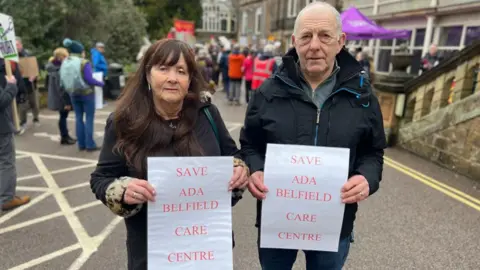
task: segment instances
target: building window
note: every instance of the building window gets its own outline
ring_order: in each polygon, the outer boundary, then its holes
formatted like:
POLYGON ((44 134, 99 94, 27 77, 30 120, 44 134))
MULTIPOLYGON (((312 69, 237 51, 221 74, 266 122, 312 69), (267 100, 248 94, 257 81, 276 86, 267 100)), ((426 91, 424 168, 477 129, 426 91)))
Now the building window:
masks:
POLYGON ((440 33, 440 38, 438 46, 452 47, 453 46, 460 46, 461 37, 463 29, 463 26, 452 26, 450 27, 442 27, 440 33))
POLYGON ((221 31, 226 32, 227 30, 227 19, 222 19, 221 22, 221 31))
POLYGON ((260 34, 262 31, 262 8, 257 8, 255 16, 255 30, 256 34, 260 34))
POLYGON ((248 19, 248 15, 246 11, 243 11, 242 16, 242 34, 246 34, 247 33, 248 19))
POLYGON ((474 41, 476 41, 480 40, 480 26, 471 26, 466 28, 465 40, 465 44, 463 45, 467 46, 471 45, 474 41))
POLYGON ((297 5, 298 0, 288 0, 288 10, 287 8, 288 14, 287 12, 288 17, 295 17, 297 13, 297 5))

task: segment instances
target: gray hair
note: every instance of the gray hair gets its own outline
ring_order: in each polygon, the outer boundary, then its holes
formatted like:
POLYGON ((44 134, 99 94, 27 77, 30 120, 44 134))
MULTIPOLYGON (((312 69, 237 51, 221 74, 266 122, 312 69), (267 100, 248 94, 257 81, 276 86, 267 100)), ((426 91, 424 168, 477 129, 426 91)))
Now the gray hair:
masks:
POLYGON ((298 14, 294 25, 293 35, 296 35, 298 30, 298 26, 300 21, 300 19, 305 12, 311 9, 316 8, 323 8, 327 9, 332 12, 336 19, 337 29, 337 33, 339 37, 342 33, 342 23, 341 16, 337 9, 330 4, 325 2, 313 2, 304 7, 298 14))
POLYGON ((16 41, 20 41, 18 42, 22 43, 22 41, 21 37, 17 36, 16 37, 16 41))

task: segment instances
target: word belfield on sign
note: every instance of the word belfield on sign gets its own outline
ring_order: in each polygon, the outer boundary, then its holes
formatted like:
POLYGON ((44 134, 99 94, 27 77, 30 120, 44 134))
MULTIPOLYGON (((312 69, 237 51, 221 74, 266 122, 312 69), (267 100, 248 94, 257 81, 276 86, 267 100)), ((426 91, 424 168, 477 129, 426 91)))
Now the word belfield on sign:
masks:
POLYGON ((345 206, 341 201, 341 187, 347 182, 349 163, 349 149, 311 146, 289 145, 268 144, 264 172, 264 182, 269 190, 262 205, 261 230, 261 248, 295 249, 337 252, 342 224, 345 206))
POLYGON ((154 187, 156 191, 156 202, 148 202, 148 213, 147 231, 148 239, 148 269, 176 270, 189 269, 233 269, 231 202, 231 194, 228 190, 228 185, 233 173, 233 157, 150 157, 148 161, 148 180, 154 187))

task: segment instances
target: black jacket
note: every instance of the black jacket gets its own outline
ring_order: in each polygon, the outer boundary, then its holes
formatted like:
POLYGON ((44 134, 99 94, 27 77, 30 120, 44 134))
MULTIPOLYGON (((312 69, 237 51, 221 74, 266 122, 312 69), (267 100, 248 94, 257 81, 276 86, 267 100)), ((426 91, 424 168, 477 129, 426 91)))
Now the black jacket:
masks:
MULTIPOLYGON (((350 148, 349 177, 360 173, 367 179, 370 189, 370 195, 378 190, 382 175, 384 150, 386 143, 381 112, 377 98, 372 92, 369 82, 364 76, 364 70, 359 64, 347 51, 343 50, 337 55, 337 62, 340 67, 336 84, 331 94, 319 110, 305 91, 301 88, 300 79, 300 70, 297 64, 298 56, 295 49, 291 49, 283 58, 283 63, 272 77, 266 80, 254 95, 248 107, 244 126, 241 131, 240 140, 242 153, 251 173, 258 171, 263 171, 267 143, 285 144, 311 145, 350 148)), ((347 204, 345 210, 341 238, 347 237, 352 231, 358 204, 347 204)), ((261 207, 261 201, 257 201, 257 227, 260 223, 261 207)))
POLYGON ((25 88, 23 80, 18 67, 13 70, 13 66, 12 68, 13 76, 16 78, 17 82, 16 88, 15 86, 7 86, 6 75, 6 69, 4 59, 0 59, 0 133, 2 134, 15 132, 15 128, 13 124, 12 102, 15 97, 17 103, 23 103, 25 99, 25 88))
MULTIPOLYGON (((138 172, 133 168, 127 165, 124 156, 116 154, 112 150, 116 142, 116 134, 111 114, 106 123, 104 141, 97 166, 95 170, 91 175, 90 185, 95 196, 117 214, 125 217, 125 221, 127 232, 127 243, 128 265, 128 270, 140 270, 147 269, 147 205, 130 206, 122 203, 124 190, 121 187, 123 181, 128 181, 130 177, 138 177, 138 172), (115 204, 121 204, 119 211, 114 211, 115 204), (118 190, 117 194, 113 194, 116 188, 118 190), (116 201, 112 202, 109 197, 116 201)), ((240 159, 240 153, 235 142, 231 137, 223 121, 219 111, 214 105, 208 104, 203 104, 199 110, 199 116, 196 123, 194 131, 198 141, 204 152, 205 156, 233 156, 240 159), (214 131, 203 110, 206 106, 211 114, 218 129, 219 143, 216 138, 214 131)), ((232 191, 232 206, 236 204, 241 198, 242 191, 237 190, 232 191)))

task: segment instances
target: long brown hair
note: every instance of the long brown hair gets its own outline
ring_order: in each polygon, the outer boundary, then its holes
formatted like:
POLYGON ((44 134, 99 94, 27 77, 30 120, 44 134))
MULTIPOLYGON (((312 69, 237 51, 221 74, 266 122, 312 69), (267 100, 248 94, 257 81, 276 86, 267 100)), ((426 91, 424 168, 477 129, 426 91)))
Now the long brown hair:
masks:
POLYGON ((145 178, 147 157, 163 153, 168 155, 189 156, 202 155, 202 150, 193 133, 198 114, 198 110, 200 103, 200 91, 204 89, 205 83, 197 67, 194 54, 189 45, 181 41, 169 39, 163 39, 150 46, 143 58, 134 76, 130 79, 119 97, 114 115, 114 122, 117 138, 114 150, 124 155, 129 166, 135 168, 140 177, 145 178), (170 128, 167 122, 160 117, 155 109, 153 93, 149 90, 147 78, 152 68, 159 65, 174 66, 182 55, 184 57, 190 77, 190 85, 180 113, 180 118, 176 129, 170 128))

